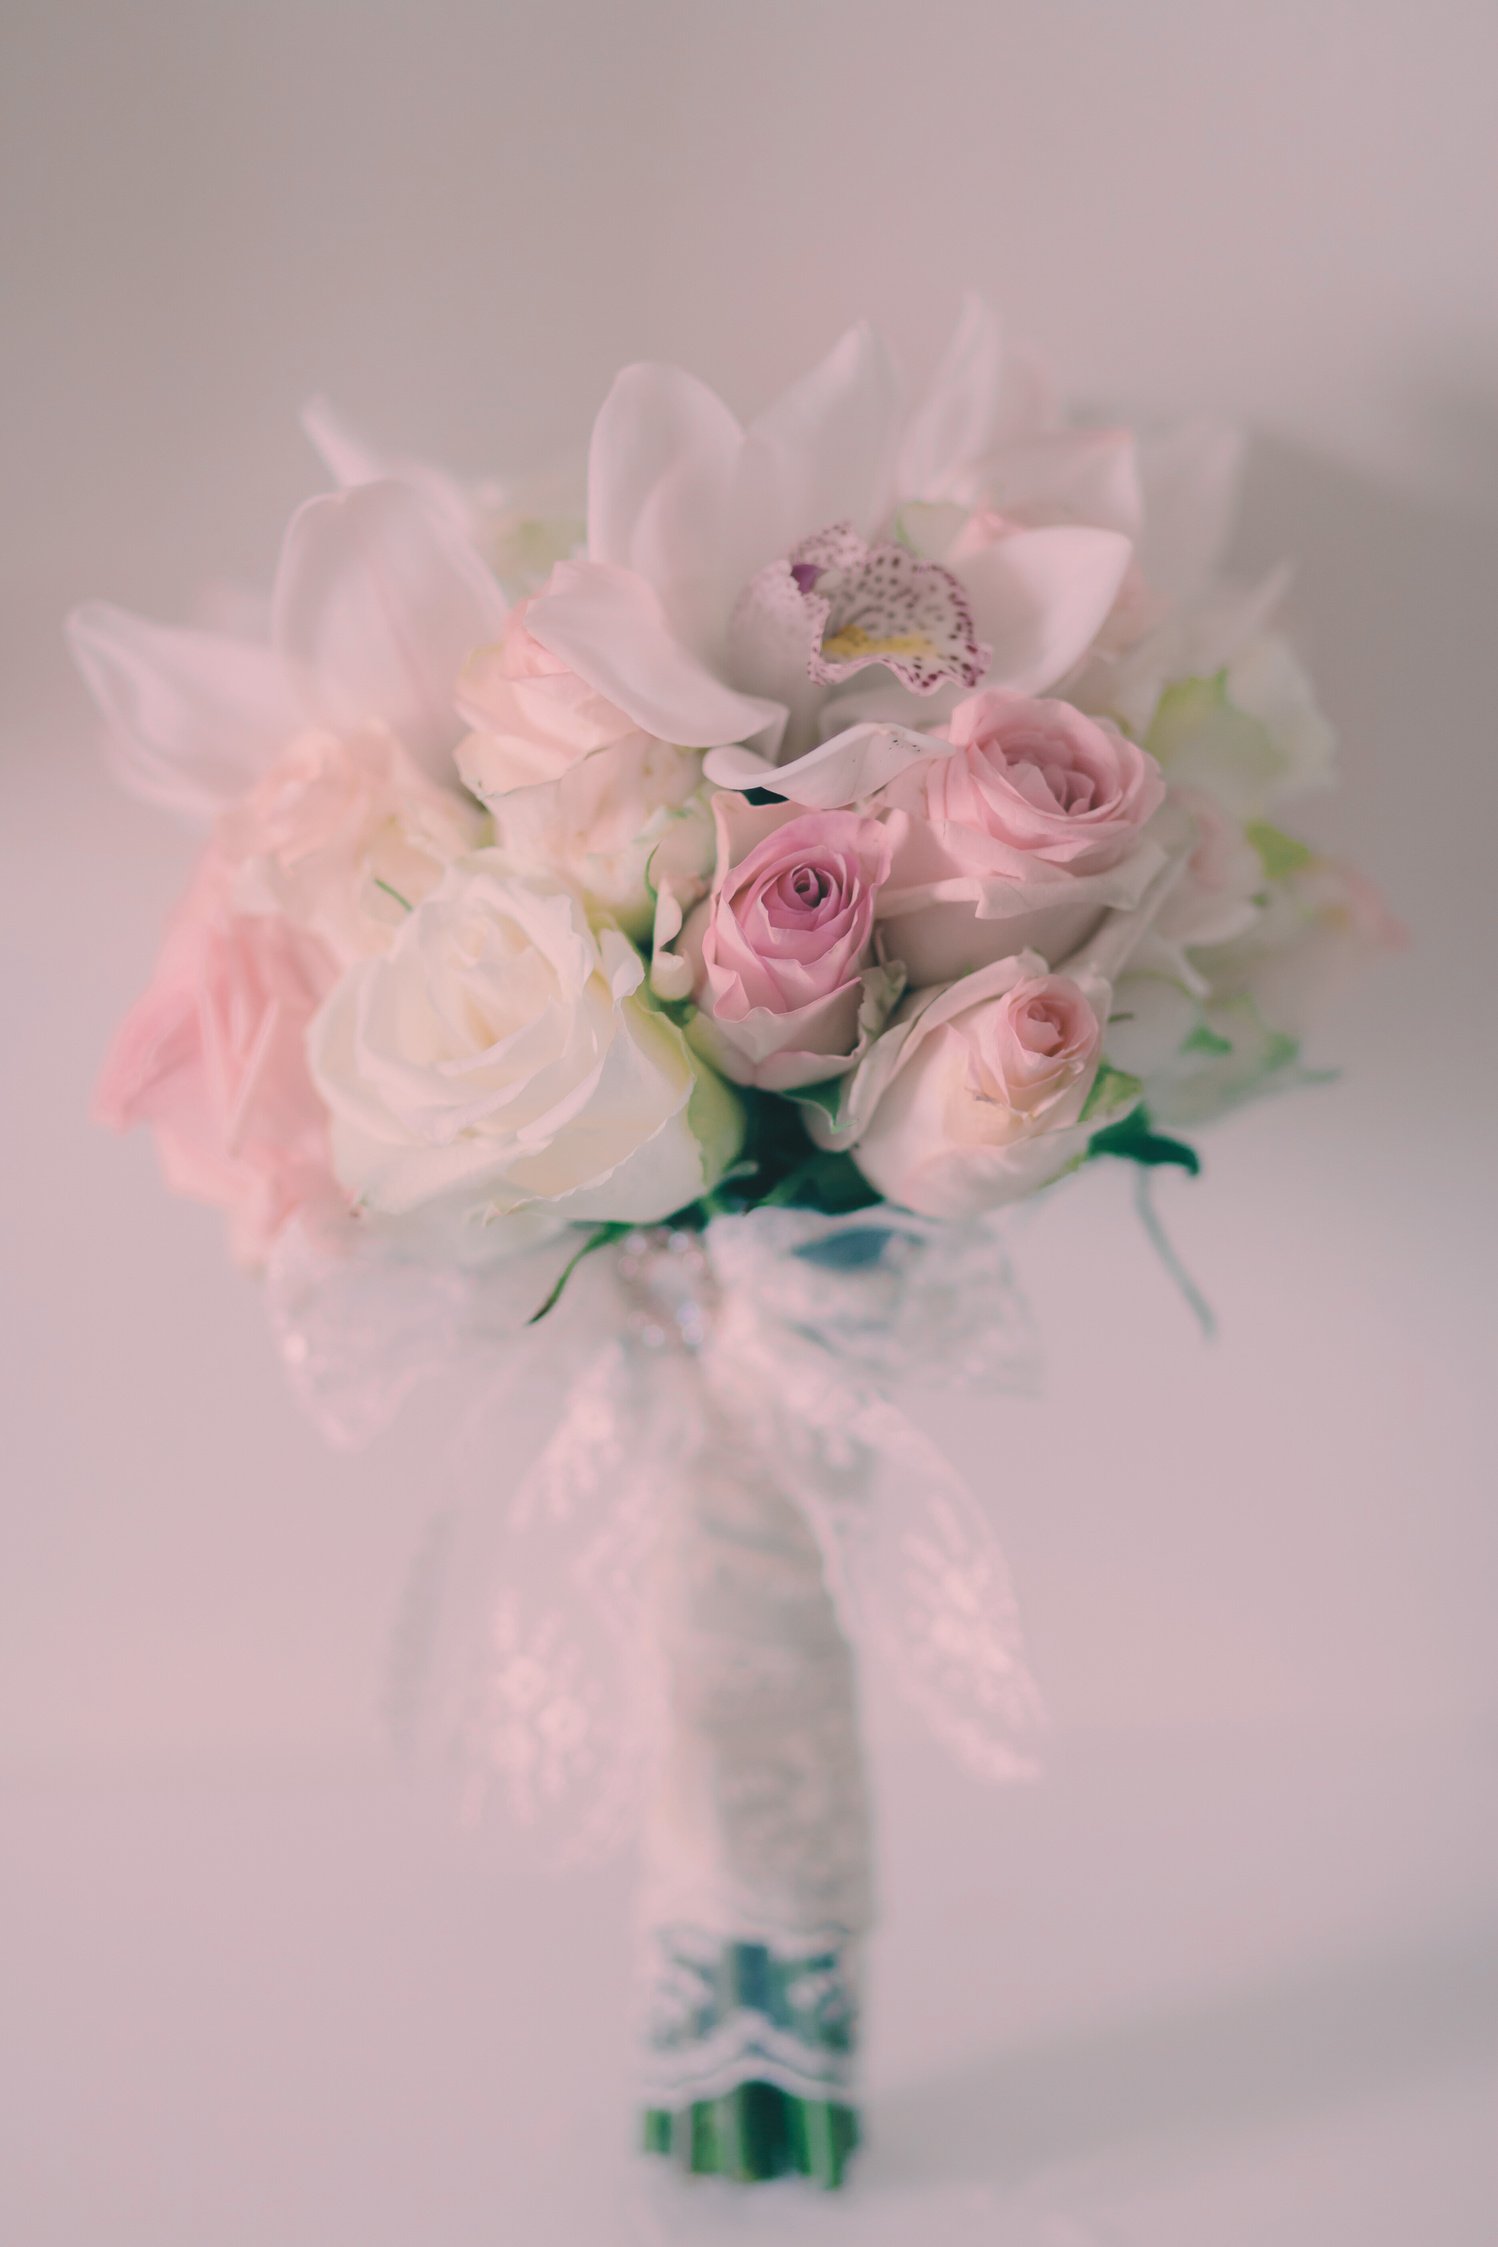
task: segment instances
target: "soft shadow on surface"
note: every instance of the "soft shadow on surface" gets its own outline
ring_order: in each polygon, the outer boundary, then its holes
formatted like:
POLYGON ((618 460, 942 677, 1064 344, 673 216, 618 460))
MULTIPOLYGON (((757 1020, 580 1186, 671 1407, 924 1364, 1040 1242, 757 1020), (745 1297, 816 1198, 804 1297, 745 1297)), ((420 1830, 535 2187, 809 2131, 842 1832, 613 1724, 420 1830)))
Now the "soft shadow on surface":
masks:
POLYGON ((1472 2073, 1498 2060, 1498 1919, 1424 1941, 1317 1966, 1263 1985, 1019 2049, 1007 2049, 890 2093, 880 2103, 875 2134, 878 2164, 891 2177, 929 2176, 1019 2189, 1058 2164, 1073 2164, 1121 2149, 1168 2152, 1241 2141, 1368 2100, 1472 2073))

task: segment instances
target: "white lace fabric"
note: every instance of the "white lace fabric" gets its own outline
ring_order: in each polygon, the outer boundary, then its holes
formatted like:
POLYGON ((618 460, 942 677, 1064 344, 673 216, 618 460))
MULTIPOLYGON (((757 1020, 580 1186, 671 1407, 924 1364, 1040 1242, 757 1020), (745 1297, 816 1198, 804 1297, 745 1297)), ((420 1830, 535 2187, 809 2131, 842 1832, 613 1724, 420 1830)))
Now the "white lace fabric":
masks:
POLYGON ((468 1400, 467 1453, 494 1453, 484 1439, 514 1375, 544 1368, 572 1375, 558 1429, 519 1488, 457 1507, 417 1574, 425 1626, 401 1634, 407 1725, 457 1751, 474 1812, 497 1798, 560 1856, 592 1855, 640 1832, 648 2097, 664 2105, 762 2079, 809 2097, 847 2094, 857 2006, 857 1958, 873 1910, 868 1795, 857 1713, 857 1662, 883 1661, 950 1751, 990 1780, 1027 1775, 1040 1716, 1007 1570, 985 1512, 941 1453, 882 1393, 910 1371, 994 1387, 1032 1384, 1035 1345, 998 1238, 978 1227, 957 1235, 883 1209, 840 1220, 764 1208, 705 1228, 640 1234, 581 1267, 557 1323, 522 1326, 547 1285, 540 1268, 474 1274, 399 1267, 360 1242, 291 1242, 272 1275, 272 1312, 291 1376, 335 1442, 363 1441, 420 1376, 440 1371, 468 1400))

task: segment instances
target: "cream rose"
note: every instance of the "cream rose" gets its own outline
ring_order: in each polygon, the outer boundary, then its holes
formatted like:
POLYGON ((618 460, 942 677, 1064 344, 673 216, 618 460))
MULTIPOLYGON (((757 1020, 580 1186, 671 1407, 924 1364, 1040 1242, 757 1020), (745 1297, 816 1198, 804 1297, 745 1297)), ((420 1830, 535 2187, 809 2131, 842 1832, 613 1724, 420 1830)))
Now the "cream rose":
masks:
POLYGON ((1050 974, 1039 956, 1026 954, 991 965, 941 990, 908 1001, 854 1078, 839 1136, 865 1175, 888 1200, 932 1218, 959 1219, 976 1215, 1031 1192, 1069 1169, 1104 1116, 1083 1126, 1081 1119, 1098 1070, 1109 992, 1105 983, 1050 974))
POLYGON ((650 863, 666 832, 683 818, 695 822, 700 832, 699 855, 711 852, 711 818, 700 798, 701 758, 638 732, 576 761, 552 780, 489 792, 488 745, 475 735, 458 748, 458 770, 467 785, 490 805, 497 842, 514 861, 560 872, 637 940, 648 934, 656 907, 650 863))
POLYGON ((496 850, 462 860, 402 926, 388 954, 347 972, 316 1018, 308 1042, 314 1078, 331 1112, 334 1165, 343 1184, 371 1208, 397 1218, 431 1206, 476 1228, 514 1218, 649 1223, 666 1217, 711 1187, 738 1148, 739 1112, 727 1089, 696 1065, 680 1033, 640 995, 644 963, 617 929, 593 930, 578 892, 559 879, 516 867, 496 850))
POLYGON ((526 620, 532 603, 526 600, 509 614, 502 639, 471 656, 458 683, 458 707, 475 731, 462 746, 460 757, 466 783, 488 801, 504 792, 556 780, 579 761, 626 740, 649 740, 628 716, 591 687, 535 639, 526 620))
POLYGON ((318 938, 341 964, 384 950, 411 907, 426 897, 452 861, 478 848, 487 835, 485 815, 465 795, 432 782, 390 732, 369 728, 348 737, 312 730, 294 737, 251 792, 219 819, 216 840, 223 861, 233 866, 233 900, 240 913, 282 915, 318 938))
POLYGON ((1164 797, 1163 780, 1153 759, 1110 724, 1087 717, 1066 702, 988 689, 959 704, 946 730, 952 753, 919 760, 888 786, 883 800, 910 814, 909 829, 880 898, 881 944, 887 958, 900 960, 915 987, 944 982, 1028 947, 1057 962, 1082 943, 1107 909, 1133 907, 1162 863, 1161 852, 1142 832, 1164 797))

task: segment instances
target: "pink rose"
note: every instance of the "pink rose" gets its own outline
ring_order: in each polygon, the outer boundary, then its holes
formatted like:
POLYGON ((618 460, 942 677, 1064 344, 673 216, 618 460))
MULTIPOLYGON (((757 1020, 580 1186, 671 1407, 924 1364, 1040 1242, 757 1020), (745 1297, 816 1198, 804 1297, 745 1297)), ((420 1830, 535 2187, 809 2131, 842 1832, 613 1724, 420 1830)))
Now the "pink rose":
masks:
POLYGON ((925 1216, 952 1219, 977 1215, 1034 1190, 1060 1175, 1083 1150, 1095 1124, 1079 1122, 1098 1069, 1108 987, 1050 974, 1034 954, 995 963, 937 993, 907 1001, 850 1086, 847 1106, 855 1161, 885 1198, 925 1216))
POLYGON ((699 1012, 690 1034, 717 1067, 734 1080, 781 1092, 850 1070, 896 994, 897 984, 872 962, 875 897, 890 870, 896 828, 848 810, 806 812, 787 804, 753 808, 731 791, 712 800, 718 840, 713 891, 689 918, 681 939, 699 1012))
POLYGON ((1142 832, 1164 797, 1164 781, 1154 760, 1110 723, 1088 717, 1066 702, 988 689, 960 703, 945 730, 953 752, 918 761, 889 786, 884 799, 910 813, 910 828, 879 904, 885 954, 901 961, 917 987, 948 980, 1029 946, 1057 961, 1085 940, 1107 908, 1134 906, 1163 859, 1142 832))
POLYGON ((258 1263, 287 1219, 308 1203, 343 1203, 331 1170, 326 1111, 311 1082, 305 1051, 305 1029, 335 978, 334 964, 320 942, 275 916, 236 914, 229 905, 233 869, 211 849, 170 926, 151 984, 124 1021, 109 1052, 94 1099, 98 1120, 119 1130, 144 1122, 153 1129, 164 1174, 172 1189, 226 1210, 234 1253, 246 1263, 258 1263))
POLYGON ((514 607, 499 643, 481 649, 470 658, 459 681, 458 706, 475 731, 458 748, 459 769, 466 785, 482 798, 491 799, 515 788, 555 780, 583 758, 624 739, 643 738, 632 720, 547 650, 529 630, 526 618, 532 604, 528 599, 514 607))

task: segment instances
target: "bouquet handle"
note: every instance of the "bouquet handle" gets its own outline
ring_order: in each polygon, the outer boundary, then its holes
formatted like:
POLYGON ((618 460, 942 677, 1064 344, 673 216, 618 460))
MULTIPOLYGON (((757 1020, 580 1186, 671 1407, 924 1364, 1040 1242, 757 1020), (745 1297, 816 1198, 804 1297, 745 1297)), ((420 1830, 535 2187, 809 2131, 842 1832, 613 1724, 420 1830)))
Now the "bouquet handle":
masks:
MULTIPOLYGON (((859 2135, 855 2097, 861 1948, 871 1919, 871 1833, 854 1655, 826 1580, 821 1549, 802 1508, 785 1486, 746 1397, 726 1394, 695 1320, 684 1320, 659 1318, 656 1376, 674 1386, 675 1444, 662 1447, 658 1542, 651 1561, 661 1744, 645 1822, 639 1920, 643 1991, 644 2146, 691 2171, 754 2180, 791 2172, 835 2188, 859 2135)), ((697 1314, 712 1319, 692 1243, 641 1255, 634 1284, 655 1295, 688 1285, 697 1314)))

